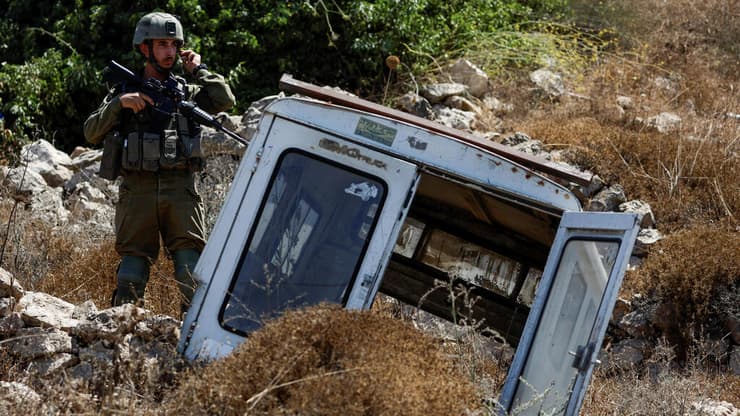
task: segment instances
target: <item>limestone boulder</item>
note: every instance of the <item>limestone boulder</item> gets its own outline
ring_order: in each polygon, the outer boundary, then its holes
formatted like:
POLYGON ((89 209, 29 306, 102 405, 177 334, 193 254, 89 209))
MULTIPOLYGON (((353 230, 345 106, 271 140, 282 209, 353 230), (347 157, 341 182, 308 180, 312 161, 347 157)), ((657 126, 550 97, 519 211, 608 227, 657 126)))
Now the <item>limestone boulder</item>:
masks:
POLYGON ((442 83, 438 84, 432 84, 424 86, 419 93, 432 104, 437 104, 441 103, 450 96, 464 95, 467 91, 467 86, 459 83, 442 83))
POLYGON ((485 72, 468 60, 464 59, 461 59, 446 67, 445 72, 453 82, 462 84, 466 86, 471 94, 476 97, 481 97, 487 93, 489 89, 489 77, 485 72))
POLYGON ((29 170, 35 171, 41 175, 49 186, 56 187, 60 186, 72 177, 73 173, 71 167, 73 166, 72 159, 65 153, 55 148, 54 145, 45 140, 39 140, 23 147, 22 154, 23 159, 28 165, 29 170))
POLYGON ((30 387, 22 383, 16 382, 12 382, 0 381, 0 414, 6 415, 21 414, 20 412, 30 415, 35 414, 45 414, 44 407, 41 396, 30 387))
POLYGON ((4 341, 3 348, 13 356, 22 361, 29 361, 40 358, 49 357, 61 353, 72 353, 72 337, 64 331, 54 328, 47 328, 33 327, 31 328, 24 328, 18 331, 15 336, 4 341))
POLYGON ((543 68, 532 72, 529 76, 530 80, 541 90, 545 92, 549 96, 553 98, 559 97, 565 94, 566 91, 562 77, 558 74, 548 69, 543 68))
POLYGON ((85 342, 89 344, 98 340, 106 340, 110 342, 118 342, 127 334, 131 333, 134 329, 139 321, 146 319, 151 313, 144 309, 137 307, 132 304, 126 304, 103 310, 83 321, 78 325, 70 330, 70 333, 76 336, 85 342))
POLYGON ((21 298, 24 292, 23 288, 14 277, 11 273, 1 267, 0 268, 0 298, 12 297, 17 300, 21 298))
POLYGON ((77 326, 81 322, 71 316, 76 308, 73 304, 42 292, 27 292, 18 302, 17 308, 27 326, 51 327, 68 330, 77 326))

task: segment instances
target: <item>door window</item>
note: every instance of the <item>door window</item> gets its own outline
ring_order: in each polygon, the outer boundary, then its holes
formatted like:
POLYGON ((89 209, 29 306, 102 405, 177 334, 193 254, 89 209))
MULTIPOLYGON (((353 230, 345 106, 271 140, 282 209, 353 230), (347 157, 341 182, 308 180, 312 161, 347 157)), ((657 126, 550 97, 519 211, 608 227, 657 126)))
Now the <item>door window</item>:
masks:
POLYGON ((224 328, 237 333, 245 334, 259 328, 264 320, 278 315, 282 310, 317 304, 321 302, 344 303, 359 266, 387 192, 385 183, 360 171, 355 171, 298 151, 288 151, 281 157, 261 207, 253 236, 249 238, 222 306, 219 319, 224 328))
POLYGON ((544 310, 532 348, 530 357, 521 376, 525 382, 519 384, 514 401, 514 408, 519 407, 523 414, 540 414, 539 412, 561 414, 564 410, 579 369, 574 366, 581 346, 587 344, 609 276, 612 271, 620 245, 618 241, 590 241, 573 239, 567 242, 562 259, 557 270, 548 303, 544 310), (558 379, 551 379, 552 375, 557 375, 558 379))

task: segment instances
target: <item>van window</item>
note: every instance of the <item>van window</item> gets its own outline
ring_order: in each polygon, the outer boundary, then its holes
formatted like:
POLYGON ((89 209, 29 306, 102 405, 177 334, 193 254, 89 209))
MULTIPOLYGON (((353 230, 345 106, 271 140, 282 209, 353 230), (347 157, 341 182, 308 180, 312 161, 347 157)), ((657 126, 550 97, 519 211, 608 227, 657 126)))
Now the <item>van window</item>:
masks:
POLYGON ((444 272, 453 277, 463 279, 471 283, 507 297, 511 296, 516 288, 522 266, 519 262, 508 258, 490 250, 439 229, 429 229, 424 236, 426 227, 424 223, 408 216, 394 248, 395 253, 408 258, 414 258, 422 263, 444 272))
POLYGON ((343 303, 359 266, 387 192, 385 183, 378 179, 298 151, 289 151, 284 154, 278 163, 262 204, 254 230, 244 250, 221 309, 220 322, 225 329, 238 333, 245 334, 259 328, 264 320, 277 316, 283 309, 312 305, 322 302, 343 303))

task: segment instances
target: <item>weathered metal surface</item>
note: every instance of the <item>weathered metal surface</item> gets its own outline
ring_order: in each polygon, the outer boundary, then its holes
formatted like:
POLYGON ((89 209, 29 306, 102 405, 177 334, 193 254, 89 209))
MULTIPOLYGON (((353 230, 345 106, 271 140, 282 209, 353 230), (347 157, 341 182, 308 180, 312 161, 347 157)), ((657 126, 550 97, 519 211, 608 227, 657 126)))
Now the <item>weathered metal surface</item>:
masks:
MULTIPOLYGON (((455 182, 457 177, 469 187, 478 187, 481 192, 494 192, 501 198, 510 200, 557 215, 566 210, 581 211, 581 205, 574 193, 554 180, 505 157, 469 143, 379 114, 372 114, 336 104, 304 98, 292 97, 274 101, 265 110, 266 115, 273 114, 278 118, 283 118, 338 137, 344 137, 363 147, 375 149, 420 166, 421 170, 442 176, 455 182)), ((341 152, 355 152, 350 148, 335 148, 341 152)))
POLYGON ((286 91, 296 93, 348 107, 392 118, 404 122, 422 127, 428 130, 440 133, 487 150, 516 162, 524 166, 560 179, 582 185, 588 185, 591 180, 592 174, 567 169, 562 166, 546 160, 538 158, 497 143, 485 140, 476 136, 420 117, 326 88, 321 87, 295 79, 291 75, 285 74, 280 79, 280 88, 286 91))

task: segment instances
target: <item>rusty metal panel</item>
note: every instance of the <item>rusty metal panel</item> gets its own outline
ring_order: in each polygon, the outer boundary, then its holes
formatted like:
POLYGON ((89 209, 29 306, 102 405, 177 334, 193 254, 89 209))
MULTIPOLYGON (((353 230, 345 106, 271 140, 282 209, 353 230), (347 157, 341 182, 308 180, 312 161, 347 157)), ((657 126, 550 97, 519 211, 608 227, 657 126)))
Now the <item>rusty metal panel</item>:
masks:
POLYGON ((468 133, 407 113, 384 106, 330 89, 321 87, 295 79, 291 75, 285 74, 280 79, 280 88, 286 91, 296 93, 347 107, 380 115, 418 126, 479 147, 516 162, 526 167, 552 176, 559 179, 587 186, 591 180, 592 175, 588 173, 565 168, 561 165, 530 155, 497 143, 489 141, 468 133))

